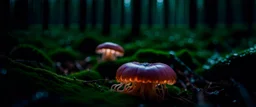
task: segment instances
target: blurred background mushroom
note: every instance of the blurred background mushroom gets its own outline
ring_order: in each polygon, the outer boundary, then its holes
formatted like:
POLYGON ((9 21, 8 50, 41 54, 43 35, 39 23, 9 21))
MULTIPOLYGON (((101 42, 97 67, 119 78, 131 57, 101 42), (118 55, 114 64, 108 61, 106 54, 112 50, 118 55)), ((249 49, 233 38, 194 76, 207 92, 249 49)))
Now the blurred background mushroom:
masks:
POLYGON ((124 55, 124 49, 119 45, 115 43, 110 42, 107 42, 103 43, 97 46, 96 49, 96 53, 98 54, 102 54, 101 59, 101 61, 112 61, 116 60, 116 57, 120 57, 124 55))
POLYGON ((153 100, 154 99, 160 100, 164 99, 165 93, 166 95, 167 89, 166 84, 172 85, 177 82, 176 81, 176 74, 172 68, 165 64, 161 63, 146 63, 132 62, 128 62, 130 63, 126 63, 119 67, 116 73, 116 80, 121 83, 112 85, 111 89, 116 91, 119 92, 126 93, 134 95, 138 95, 145 99, 153 100))

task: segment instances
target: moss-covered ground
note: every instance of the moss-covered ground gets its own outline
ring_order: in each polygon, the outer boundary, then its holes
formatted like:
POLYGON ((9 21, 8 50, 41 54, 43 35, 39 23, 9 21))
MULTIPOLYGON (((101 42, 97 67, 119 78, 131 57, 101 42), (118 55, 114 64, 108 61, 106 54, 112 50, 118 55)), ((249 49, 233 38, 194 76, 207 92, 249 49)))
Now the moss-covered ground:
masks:
POLYGON ((103 36, 96 30, 82 32, 74 31, 66 31, 53 29, 49 31, 39 33, 38 29, 24 31, 13 31, 8 35, 3 35, 2 41, 9 41, 1 50, 0 78, 1 92, 1 97, 5 99, 4 104, 12 105, 35 106, 47 106, 51 105, 60 106, 84 106, 117 107, 150 106, 184 106, 199 105, 202 103, 224 106, 226 104, 244 106, 250 104, 249 98, 253 105, 256 91, 253 73, 255 56, 256 40, 255 36, 250 35, 243 29, 218 29, 212 30, 204 29, 200 29, 192 31, 185 29, 172 29, 168 31, 154 29, 150 30, 142 30, 142 35, 138 35, 133 38, 128 40, 127 34, 129 34, 129 30, 119 30, 108 36, 103 36), (115 74, 117 69, 123 64, 131 61, 146 62, 161 62, 170 65, 176 72, 178 76, 178 82, 172 86, 168 86, 169 94, 164 102, 145 101, 138 97, 110 91, 110 87, 115 82, 115 74), (98 44, 109 41, 117 43, 124 48, 125 52, 124 56, 119 58, 115 61, 103 62, 99 62, 100 56, 94 52, 98 44), (64 75, 58 72, 65 72, 66 69, 69 73, 64 75), (82 67, 76 67, 78 62, 82 67))

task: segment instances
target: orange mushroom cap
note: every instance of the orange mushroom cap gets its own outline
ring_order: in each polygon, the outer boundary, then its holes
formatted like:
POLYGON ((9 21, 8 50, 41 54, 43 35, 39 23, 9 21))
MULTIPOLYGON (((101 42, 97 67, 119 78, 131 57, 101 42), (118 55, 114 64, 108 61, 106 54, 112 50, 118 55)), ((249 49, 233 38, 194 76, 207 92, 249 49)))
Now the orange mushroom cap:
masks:
POLYGON ((165 64, 161 63, 146 63, 132 62, 128 62, 130 63, 126 63, 119 67, 116 73, 116 78, 118 82, 125 82, 123 83, 129 82, 133 82, 148 83, 152 83, 167 84, 171 85, 175 83, 176 83, 176 78, 177 78, 176 74, 173 69, 169 66, 165 64))
POLYGON ((115 43, 110 42, 107 42, 103 43, 97 46, 96 49, 96 53, 103 53, 107 51, 108 50, 115 51, 116 55, 121 56, 124 54, 124 49, 119 45, 115 43))

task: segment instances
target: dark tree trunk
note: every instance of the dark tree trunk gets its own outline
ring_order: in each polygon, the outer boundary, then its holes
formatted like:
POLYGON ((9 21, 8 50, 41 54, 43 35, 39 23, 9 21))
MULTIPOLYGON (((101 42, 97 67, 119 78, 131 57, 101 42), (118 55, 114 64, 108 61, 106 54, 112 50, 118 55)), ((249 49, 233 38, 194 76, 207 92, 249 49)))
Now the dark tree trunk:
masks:
POLYGON ((110 33, 110 29, 111 15, 111 0, 104 0, 104 8, 103 13, 104 17, 103 18, 103 29, 102 34, 105 35, 109 35, 110 33))
POLYGON ((153 15, 153 11, 154 5, 155 0, 148 0, 149 3, 148 8, 148 27, 151 28, 152 28, 153 22, 153 17, 152 19, 153 15))
POLYGON ((243 3, 242 4, 243 8, 242 6, 243 14, 244 18, 243 16, 243 22, 245 22, 248 28, 248 33, 251 34, 253 29, 253 22, 254 8, 254 3, 255 5, 254 0, 242 0, 243 3))
POLYGON ((70 25, 70 15, 69 17, 70 13, 70 5, 69 7, 70 3, 70 0, 65 0, 64 3, 64 27, 67 31, 69 29, 70 25))
POLYGON ((125 17, 124 12, 125 14, 124 7, 124 0, 121 0, 121 15, 120 19, 121 19, 120 23, 120 27, 123 28, 124 28, 125 19, 124 15, 125 17))
POLYGON ((0 5, 1 9, 0 9, 2 16, 2 17, 0 21, 1 30, 0 31, 2 35, 6 35, 10 30, 10 26, 11 28, 10 23, 10 0, 2 0, 0 5))
POLYGON ((205 0, 204 9, 205 9, 204 13, 205 11, 204 15, 205 13, 205 21, 209 28, 213 28, 212 29, 216 27, 217 20, 218 16, 218 11, 217 6, 218 8, 218 3, 217 1, 219 0, 205 0))
POLYGON ((135 36, 139 36, 140 32, 140 25, 141 19, 140 21, 141 15, 141 9, 140 11, 141 7, 141 0, 132 0, 132 35, 135 36))
POLYGON ((174 17, 173 21, 174 19, 174 23, 173 23, 176 28, 177 24, 177 17, 178 13, 177 15, 178 11, 178 8, 177 10, 178 5, 178 1, 176 0, 175 3, 174 8, 175 10, 173 15, 174 15, 173 19, 174 17))
POLYGON ((196 28, 197 20, 197 0, 190 0, 189 7, 189 28, 191 29, 195 29, 196 28))
POLYGON ((86 26, 86 13, 87 15, 86 10, 86 4, 87 6, 86 0, 80 0, 80 8, 79 13, 80 17, 79 22, 79 27, 80 31, 84 32, 83 31, 85 30, 86 26))
POLYGON ((233 10, 232 9, 232 3, 231 5, 232 0, 226 0, 226 24, 227 28, 231 28, 232 26, 233 21, 232 14, 233 10))
POLYGON ((97 20, 97 0, 92 0, 92 8, 91 15, 92 13, 91 18, 91 25, 92 29, 95 29, 96 28, 97 20))
POLYGON ((49 20, 49 1, 47 0, 43 0, 43 20, 42 27, 43 25, 43 30, 48 30, 49 26, 48 28, 49 20))
POLYGON ((28 0, 16 0, 14 7, 14 17, 13 15, 14 19, 14 22, 15 26, 14 24, 15 29, 24 29, 22 30, 28 29, 28 0))
POLYGON ((168 29, 166 28, 170 27, 168 26, 169 24, 169 13, 170 15, 169 8, 169 0, 164 0, 164 28, 168 29))

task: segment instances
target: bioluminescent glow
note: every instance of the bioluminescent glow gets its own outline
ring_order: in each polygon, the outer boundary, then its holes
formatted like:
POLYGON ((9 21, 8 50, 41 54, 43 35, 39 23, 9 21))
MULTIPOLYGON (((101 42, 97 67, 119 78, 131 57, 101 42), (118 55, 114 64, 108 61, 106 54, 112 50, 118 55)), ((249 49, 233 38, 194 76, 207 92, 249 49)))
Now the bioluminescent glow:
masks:
POLYGON ((126 7, 130 7, 131 3, 131 0, 124 0, 124 6, 126 7))
POLYGON ((162 5, 163 1, 164 0, 157 0, 157 3, 161 3, 162 5))
POLYGON ((205 0, 197 0, 197 6, 199 9, 203 9, 204 1, 205 0))
POLYGON ((163 0, 157 0, 157 8, 159 8, 163 6, 163 0))

